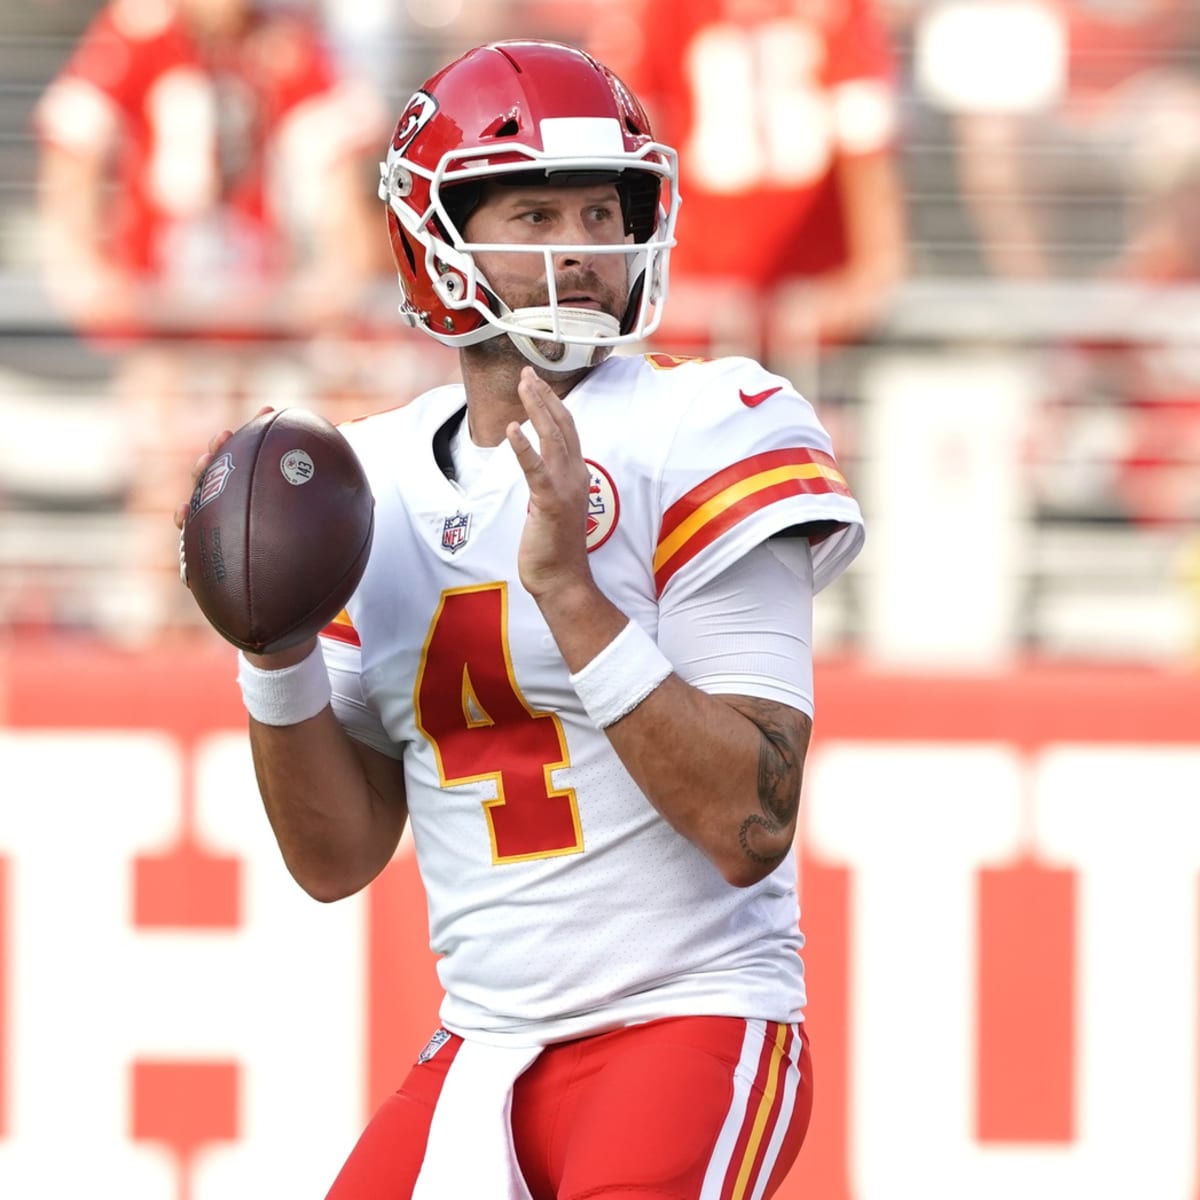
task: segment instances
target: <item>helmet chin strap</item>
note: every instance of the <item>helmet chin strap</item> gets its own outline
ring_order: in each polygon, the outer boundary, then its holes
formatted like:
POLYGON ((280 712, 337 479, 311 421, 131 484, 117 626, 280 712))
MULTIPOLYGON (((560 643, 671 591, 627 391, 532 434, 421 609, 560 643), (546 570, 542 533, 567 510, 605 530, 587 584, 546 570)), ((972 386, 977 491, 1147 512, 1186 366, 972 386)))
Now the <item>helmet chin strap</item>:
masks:
POLYGON ((528 360, 544 370, 555 373, 570 373, 593 365, 598 350, 604 349, 603 342, 618 337, 621 331, 619 322, 609 314, 597 310, 559 306, 538 306, 511 310, 504 319, 530 331, 527 335, 506 330, 507 335, 528 360), (598 339, 596 344, 573 342, 560 342, 563 352, 560 358, 550 359, 538 347, 537 342, 553 341, 556 328, 560 335, 598 339))

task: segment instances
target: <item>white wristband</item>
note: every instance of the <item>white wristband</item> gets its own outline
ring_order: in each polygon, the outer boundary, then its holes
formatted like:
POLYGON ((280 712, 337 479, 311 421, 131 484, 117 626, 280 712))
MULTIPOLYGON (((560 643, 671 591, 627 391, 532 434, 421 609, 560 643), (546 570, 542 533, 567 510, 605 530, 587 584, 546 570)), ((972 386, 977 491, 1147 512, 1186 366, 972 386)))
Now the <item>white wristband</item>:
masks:
POLYGON ((570 680, 588 715, 599 729, 605 729, 635 708, 672 673, 672 665, 650 636, 637 622, 630 620, 620 633, 583 668, 570 676, 570 680))
POLYGON ((239 652, 237 678, 246 710, 257 722, 272 726, 294 725, 317 715, 331 702, 332 690, 319 643, 307 657, 294 665, 274 670, 262 669, 252 664, 239 652))

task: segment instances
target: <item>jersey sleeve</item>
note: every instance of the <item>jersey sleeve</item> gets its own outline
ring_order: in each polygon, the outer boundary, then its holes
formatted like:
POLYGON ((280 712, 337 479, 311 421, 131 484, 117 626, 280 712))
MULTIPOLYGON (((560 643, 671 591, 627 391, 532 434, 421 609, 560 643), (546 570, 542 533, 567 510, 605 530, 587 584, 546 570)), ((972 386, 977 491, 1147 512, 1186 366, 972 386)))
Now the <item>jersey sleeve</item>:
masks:
POLYGON ((401 759, 404 748, 389 737, 373 707, 367 701, 361 682, 361 644, 348 614, 344 610, 321 634, 319 641, 333 692, 331 706, 336 718, 352 738, 394 759, 401 759))
MULTIPOLYGON (((695 394, 687 404, 664 459, 660 477, 660 523, 654 559, 655 584, 660 598, 688 596, 766 539, 800 527, 812 546, 814 591, 830 584, 858 554, 864 537, 861 511, 837 462, 830 439, 811 406, 788 381, 748 359, 729 359, 696 367, 695 394)), ((680 371, 680 386, 692 384, 680 371)))
POLYGON ((787 705, 813 716, 813 662, 812 649, 813 603, 811 551, 804 539, 774 539, 753 548, 727 570, 682 601, 663 604, 659 608, 658 643, 681 679, 707 693, 749 695, 787 705))

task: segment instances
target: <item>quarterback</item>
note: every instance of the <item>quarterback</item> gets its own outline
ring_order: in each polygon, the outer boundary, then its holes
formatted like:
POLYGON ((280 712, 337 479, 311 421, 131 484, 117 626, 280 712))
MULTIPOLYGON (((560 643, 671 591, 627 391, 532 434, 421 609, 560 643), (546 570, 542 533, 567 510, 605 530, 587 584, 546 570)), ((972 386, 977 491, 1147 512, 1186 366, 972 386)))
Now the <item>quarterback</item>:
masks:
MULTIPOLYGON (((521 40, 478 47, 441 70, 408 102, 389 147, 380 182, 407 322, 459 353, 462 382, 343 426, 376 495, 375 538, 366 571, 344 613, 319 637, 275 656, 240 656, 239 673, 260 789, 287 867, 307 893, 332 902, 371 884, 410 823, 445 1000, 409 1075, 369 1123, 328 1193, 329 1200, 580 1200, 612 1196, 686 1200, 771 1197, 796 1157, 808 1124, 812 1095, 793 839, 812 714, 812 596, 852 561, 862 543, 862 517, 812 407, 786 380, 748 359, 682 360, 635 351, 659 320, 679 203, 675 152, 654 140, 641 105, 608 69, 577 49, 521 40)), ((224 431, 197 462, 197 477, 229 436, 224 431)))

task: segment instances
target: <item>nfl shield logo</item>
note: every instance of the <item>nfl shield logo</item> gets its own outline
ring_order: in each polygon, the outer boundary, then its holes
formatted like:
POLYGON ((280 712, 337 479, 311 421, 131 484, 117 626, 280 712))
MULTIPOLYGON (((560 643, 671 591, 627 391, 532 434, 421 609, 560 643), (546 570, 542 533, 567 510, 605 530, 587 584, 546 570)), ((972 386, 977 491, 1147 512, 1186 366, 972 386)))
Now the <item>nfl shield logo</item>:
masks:
POLYGON ((231 455, 227 452, 214 460, 205 471, 192 495, 190 503, 190 515, 194 516, 201 508, 219 496, 223 491, 234 466, 231 455))
POLYGON ((432 1059, 439 1049, 450 1040, 451 1034, 442 1027, 435 1031, 418 1056, 417 1062, 422 1065, 432 1059))
POLYGON ((469 537, 470 515, 459 512, 453 516, 446 518, 444 522, 441 543, 442 547, 454 554, 465 545, 469 537))

